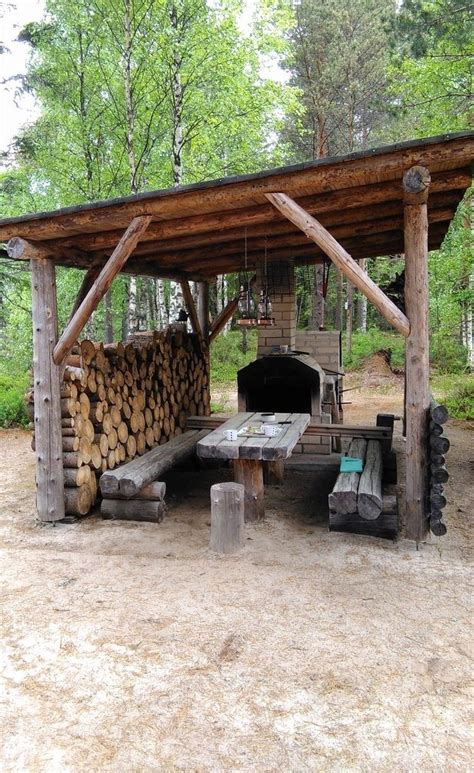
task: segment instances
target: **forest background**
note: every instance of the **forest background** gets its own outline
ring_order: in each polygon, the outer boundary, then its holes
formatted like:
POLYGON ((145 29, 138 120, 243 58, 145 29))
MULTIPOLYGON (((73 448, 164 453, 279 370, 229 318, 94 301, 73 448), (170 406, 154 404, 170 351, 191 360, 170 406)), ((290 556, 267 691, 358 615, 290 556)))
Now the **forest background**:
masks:
MULTIPOLYGON (((18 78, 18 90, 34 94, 40 116, 20 132, 5 155, 0 176, 0 217, 6 217, 152 189, 179 185, 365 149, 384 144, 468 128, 472 106, 472 6, 462 0, 251 0, 82 0, 46 0, 44 20, 26 25, 19 35, 31 48, 27 74, 18 78)), ((433 374, 443 374, 451 389, 451 407, 460 418, 473 418, 472 336, 473 276, 470 215, 473 198, 470 191, 460 206, 441 249, 430 253, 430 331, 433 374)), ((345 333, 345 367, 357 367, 365 355, 379 348, 391 349, 394 365, 403 366, 403 340, 391 333, 375 309, 331 268, 325 299, 323 269, 302 267, 297 270, 298 325, 304 327, 338 328, 345 333)), ((31 366, 31 298, 28 266, 0 260, 0 424, 25 421, 21 397, 31 366)), ((125 338, 132 332, 166 326, 183 306, 179 288, 174 282, 120 276, 89 322, 84 335, 96 340, 110 341, 125 338)), ((254 357, 255 339, 230 328, 211 348, 213 384, 235 379, 236 369, 254 357)), ((81 270, 58 270, 58 299, 60 326, 66 323, 82 278, 81 270)), ((397 254, 361 262, 372 278, 384 287, 403 271, 403 261, 397 254)), ((216 314, 237 291, 238 276, 226 276, 211 286, 211 313, 216 314)))

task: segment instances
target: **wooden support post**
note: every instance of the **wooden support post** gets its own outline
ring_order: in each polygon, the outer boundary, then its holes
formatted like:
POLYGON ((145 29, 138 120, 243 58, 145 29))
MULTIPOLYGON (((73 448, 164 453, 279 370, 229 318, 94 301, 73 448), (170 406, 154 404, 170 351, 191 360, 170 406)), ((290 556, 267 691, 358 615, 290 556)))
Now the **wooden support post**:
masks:
POLYGON ((181 287, 183 296, 189 315, 193 331, 198 337, 201 342, 203 341, 203 335, 196 308, 189 284, 188 280, 181 280, 181 287))
POLYGON ((427 465, 428 415, 430 403, 429 377, 428 286, 428 227, 427 202, 430 173, 423 167, 413 167, 405 173, 403 180, 404 202, 405 279, 405 304, 410 326, 410 332, 406 342, 406 391, 405 395, 406 417, 406 536, 418 542, 424 538, 428 530, 427 513, 427 488, 428 484, 427 465))
POLYGON ((264 500, 263 465, 259 460, 233 459, 235 481, 244 485, 245 493, 245 522, 253 522, 261 520, 265 515, 264 500))
POLYGON ((53 356, 55 364, 61 364, 74 344, 90 316, 111 285, 113 280, 135 248, 139 240, 151 221, 151 216, 145 215, 134 218, 127 229, 96 280, 65 329, 54 349, 53 356))
POLYGON ((55 270, 53 261, 49 259, 36 259, 31 261, 32 287, 33 353, 35 400, 35 411, 34 415, 36 458, 36 506, 40 521, 57 521, 63 519, 65 514, 63 465, 62 460, 61 407, 59 369, 53 362, 52 356, 57 337, 57 312, 55 270))
POLYGON ((279 211, 299 228, 322 249, 352 284, 358 288, 376 307, 385 319, 405 337, 409 334, 409 320, 360 267, 356 261, 349 254, 319 222, 287 195, 283 193, 268 193, 266 197, 279 211))
POLYGON ((234 553, 241 549, 244 544, 244 486, 238 483, 226 482, 211 485, 211 524, 210 549, 216 552, 225 554, 234 553))
POLYGON ((263 474, 265 485, 281 485, 284 481, 284 459, 278 459, 273 461, 264 462, 263 474))
POLYGON ((209 282, 202 281, 197 283, 198 291, 198 308, 197 313, 203 337, 206 342, 209 338, 209 282))
POLYGON ((101 269, 100 266, 92 266, 85 274, 72 309, 69 319, 71 321, 98 277, 101 269))

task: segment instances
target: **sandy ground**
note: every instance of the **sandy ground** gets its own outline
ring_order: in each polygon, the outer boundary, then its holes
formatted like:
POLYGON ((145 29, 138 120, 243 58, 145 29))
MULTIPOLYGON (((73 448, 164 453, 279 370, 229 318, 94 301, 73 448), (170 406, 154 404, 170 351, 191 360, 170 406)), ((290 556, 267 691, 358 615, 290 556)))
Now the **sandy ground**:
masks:
MULTIPOLYGON (((414 544, 327 532, 325 501, 331 480, 315 474, 290 473, 284 489, 268 489, 266 521, 247 528, 246 548, 236 556, 219 558, 209 552, 209 486, 227 472, 191 469, 168 478, 169 517, 160 525, 104 522, 95 515, 73 525, 37 526, 34 520, 34 462, 26 432, 0 432, 0 526, 1 572, 0 730, 2 771, 405 771, 472 771, 468 725, 472 694, 469 688, 473 651, 470 638, 469 523, 472 519, 472 431, 450 424, 448 535, 441 539, 431 538, 416 551, 414 544)), ((371 420, 379 410, 400 410, 400 395, 388 389, 363 398, 355 391, 345 420, 371 420)))

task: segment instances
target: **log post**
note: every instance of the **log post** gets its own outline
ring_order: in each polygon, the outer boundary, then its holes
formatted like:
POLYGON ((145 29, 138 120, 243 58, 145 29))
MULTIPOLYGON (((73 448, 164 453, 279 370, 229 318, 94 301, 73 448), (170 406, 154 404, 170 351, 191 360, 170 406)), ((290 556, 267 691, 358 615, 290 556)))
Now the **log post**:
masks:
POLYGON ((406 311, 410 325, 410 331, 406 341, 406 386, 405 399, 406 421, 406 536, 418 542, 424 538, 428 528, 426 503, 428 482, 427 467, 427 434, 428 412, 430 405, 429 375, 428 286, 428 228, 427 201, 430 176, 427 168, 415 166, 408 170, 403 177, 404 205, 405 279, 405 295, 406 311))
POLYGON ((241 549, 244 544, 244 486, 238 483, 225 482, 211 485, 211 524, 210 549, 218 553, 234 553, 241 549))
POLYGON ((243 459, 234 459, 233 465, 235 481, 244 485, 245 493, 245 522, 255 522, 261 520, 264 516, 265 512, 264 499, 263 467, 262 461, 243 459))
POLYGON ((36 259, 31 261, 32 287, 33 355, 35 399, 34 417, 36 457, 36 506, 40 521, 57 521, 63 519, 65 514, 63 469, 62 460, 61 407, 59 368, 53 361, 53 352, 57 339, 57 314, 55 268, 52 259, 36 259))
POLYGON ((263 472, 264 482, 265 485, 281 485, 284 481, 284 459, 276 459, 278 460, 264 462, 263 472))

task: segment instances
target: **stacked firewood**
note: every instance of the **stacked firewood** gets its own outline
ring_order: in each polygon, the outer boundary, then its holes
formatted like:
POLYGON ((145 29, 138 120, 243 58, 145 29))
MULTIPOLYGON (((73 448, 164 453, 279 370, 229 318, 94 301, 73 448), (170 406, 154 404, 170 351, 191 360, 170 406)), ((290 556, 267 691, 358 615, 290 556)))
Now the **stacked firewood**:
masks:
MULTIPOLYGON (((88 340, 81 341, 68 357, 61 386, 63 457, 66 514, 86 515, 94 503, 97 493, 97 478, 104 472, 132 459, 182 433, 189 415, 208 416, 210 412, 209 386, 207 356, 202 353, 197 337, 186 332, 156 332, 137 343, 98 344, 88 340)), ((27 396, 32 419, 34 412, 34 393, 31 389, 27 396)))
POLYGON ((450 479, 445 463, 445 456, 450 446, 450 441, 444 434, 443 424, 449 419, 448 409, 432 400, 430 404, 429 417, 429 520, 431 532, 437 536, 445 536, 447 529, 442 520, 442 510, 446 507, 447 501, 444 495, 444 484, 450 479))

